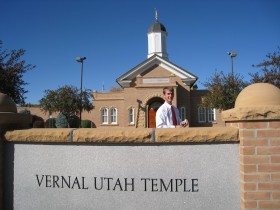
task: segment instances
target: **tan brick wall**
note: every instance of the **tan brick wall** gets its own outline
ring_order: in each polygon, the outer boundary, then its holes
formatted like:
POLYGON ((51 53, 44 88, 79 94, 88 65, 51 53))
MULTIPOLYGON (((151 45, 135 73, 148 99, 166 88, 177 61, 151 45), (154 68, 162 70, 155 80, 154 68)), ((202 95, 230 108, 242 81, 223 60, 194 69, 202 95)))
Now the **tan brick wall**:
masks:
POLYGON ((231 123, 228 125, 239 128, 240 148, 240 176, 241 198, 241 205, 242 209, 280 209, 280 120, 276 121, 259 121, 231 123))
MULTIPOLYGON (((49 117, 49 113, 45 113, 38 107, 17 107, 17 111, 20 112, 20 111, 25 109, 31 111, 29 112, 33 115, 36 115, 43 118, 46 121, 49 117)), ((58 116, 57 115, 56 113, 54 117, 58 116)))

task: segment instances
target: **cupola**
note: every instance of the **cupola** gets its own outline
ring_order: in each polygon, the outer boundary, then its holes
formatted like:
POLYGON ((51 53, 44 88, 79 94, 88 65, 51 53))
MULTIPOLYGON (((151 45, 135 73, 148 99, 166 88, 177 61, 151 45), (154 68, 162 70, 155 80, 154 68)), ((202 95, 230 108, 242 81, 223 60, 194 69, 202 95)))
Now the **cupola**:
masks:
POLYGON ((168 59, 167 48, 166 43, 167 33, 166 29, 164 25, 158 21, 158 14, 156 9, 155 11, 155 22, 149 27, 148 32, 148 58, 154 55, 156 55, 160 56, 165 59, 168 59))

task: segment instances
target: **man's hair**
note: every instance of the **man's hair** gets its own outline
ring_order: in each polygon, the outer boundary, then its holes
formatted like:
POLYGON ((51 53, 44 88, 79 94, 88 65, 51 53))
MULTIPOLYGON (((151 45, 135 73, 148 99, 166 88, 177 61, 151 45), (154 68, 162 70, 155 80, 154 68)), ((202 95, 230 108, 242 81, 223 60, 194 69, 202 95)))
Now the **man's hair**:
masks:
POLYGON ((172 87, 164 87, 163 90, 163 94, 165 94, 166 90, 170 91, 170 92, 174 93, 174 88, 172 87))

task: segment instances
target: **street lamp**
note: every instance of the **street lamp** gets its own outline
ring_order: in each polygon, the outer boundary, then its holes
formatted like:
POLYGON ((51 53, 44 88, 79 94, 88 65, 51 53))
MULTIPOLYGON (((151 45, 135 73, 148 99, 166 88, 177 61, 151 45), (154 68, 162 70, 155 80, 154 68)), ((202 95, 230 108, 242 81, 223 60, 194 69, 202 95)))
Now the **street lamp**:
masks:
POLYGON ((52 128, 53 128, 53 123, 52 120, 53 122, 53 118, 52 114, 50 114, 49 119, 49 127, 52 128))
POLYGON ((233 65, 233 58, 237 56, 237 53, 235 52, 227 52, 227 53, 231 58, 231 66, 232 76, 234 74, 233 65))
POLYGON ((79 127, 81 127, 82 119, 82 87, 83 71, 83 61, 87 58, 85 57, 78 57, 77 56, 76 61, 81 63, 81 71, 80 86, 80 123, 79 127))
POLYGON ((237 56, 237 53, 235 52, 227 52, 227 53, 231 58, 231 67, 232 79, 233 91, 233 95, 235 95, 235 80, 233 66, 233 58, 237 56))

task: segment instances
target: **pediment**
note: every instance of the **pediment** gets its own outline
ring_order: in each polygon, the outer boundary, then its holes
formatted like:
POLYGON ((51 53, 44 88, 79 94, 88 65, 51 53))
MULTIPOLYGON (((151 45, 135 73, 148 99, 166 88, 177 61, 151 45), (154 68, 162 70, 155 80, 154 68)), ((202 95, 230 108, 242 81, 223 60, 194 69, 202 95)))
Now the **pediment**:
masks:
POLYGON ((186 70, 157 55, 154 55, 136 66, 121 76, 117 79, 116 80, 118 84, 124 88, 129 86, 132 80, 133 81, 138 75, 142 75, 151 70, 153 67, 158 66, 162 67, 164 69, 172 74, 179 77, 184 83, 190 86, 194 84, 197 79, 197 77, 186 70))

